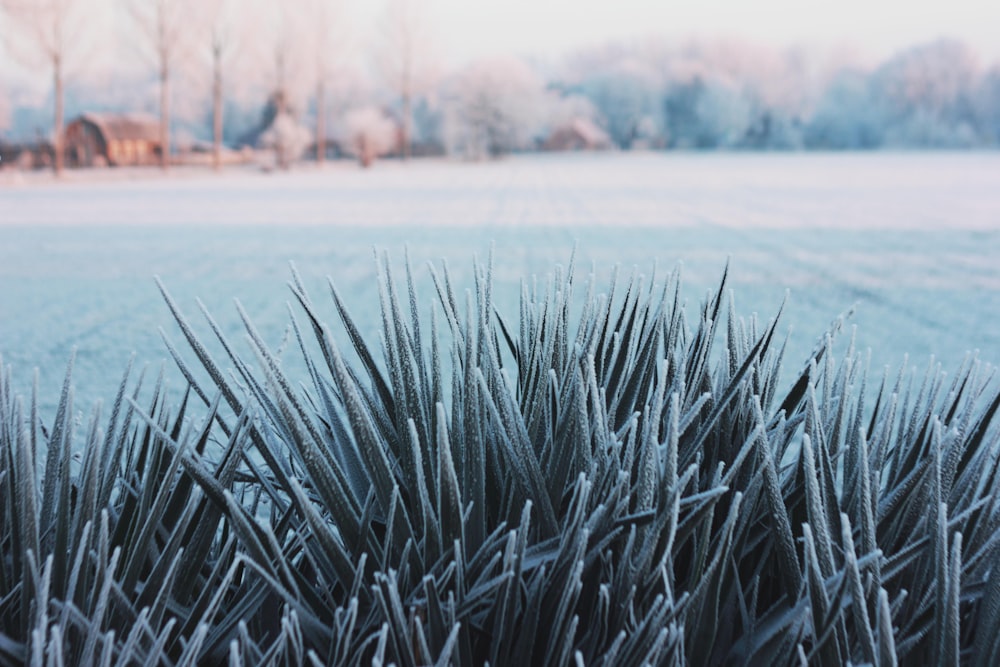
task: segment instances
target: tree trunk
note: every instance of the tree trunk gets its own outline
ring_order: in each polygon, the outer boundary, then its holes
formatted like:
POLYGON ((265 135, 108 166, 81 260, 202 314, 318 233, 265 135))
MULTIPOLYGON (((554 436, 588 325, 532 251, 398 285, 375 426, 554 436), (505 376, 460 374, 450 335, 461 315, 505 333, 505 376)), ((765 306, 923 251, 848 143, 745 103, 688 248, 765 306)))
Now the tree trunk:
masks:
POLYGON ((325 160, 326 146, 326 113, 325 84, 321 77, 317 84, 316 119, 315 137, 316 147, 316 161, 318 165, 323 165, 325 160))
POLYGON ((169 71, 166 66, 162 66, 160 74, 160 120, 161 168, 166 171, 169 167, 170 155, 170 119, 169 96, 169 71))
POLYGON ((221 170, 222 162, 221 158, 223 135, 223 102, 222 79, 221 50, 217 48, 213 50, 213 155, 213 168, 216 172, 221 170))
POLYGON ((53 164, 55 175, 59 176, 63 173, 65 152, 64 139, 64 87, 62 73, 61 59, 57 57, 54 62, 54 120, 53 143, 54 157, 53 164))
POLYGON ((409 159, 411 155, 412 114, 411 92, 407 86, 402 95, 402 112, 403 116, 402 129, 402 159, 405 161, 409 159))
MULTIPOLYGON (((285 53, 280 49, 276 52, 277 88, 277 99, 275 121, 282 117, 287 111, 286 84, 286 62, 285 53)), ((278 167, 283 170, 289 168, 289 162, 286 151, 284 132, 276 132, 276 159, 278 167)))

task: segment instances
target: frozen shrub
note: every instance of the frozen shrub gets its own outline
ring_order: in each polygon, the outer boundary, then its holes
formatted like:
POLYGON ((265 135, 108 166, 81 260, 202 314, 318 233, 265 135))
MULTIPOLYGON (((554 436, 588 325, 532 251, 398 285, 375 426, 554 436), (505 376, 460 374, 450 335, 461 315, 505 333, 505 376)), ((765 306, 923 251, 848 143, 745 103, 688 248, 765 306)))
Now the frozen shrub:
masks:
POLYGON ((274 119, 271 125, 260 137, 260 142, 263 147, 274 151, 276 161, 279 167, 286 168, 292 163, 298 161, 302 156, 311 139, 310 131, 298 123, 292 115, 286 112, 281 112, 274 119))
POLYGON ((972 358, 950 378, 933 366, 923 378, 906 373, 869 378, 863 355, 850 346, 840 358, 833 353, 839 320, 817 345, 790 388, 778 386, 783 348, 771 323, 737 317, 724 281, 693 313, 681 307, 678 278, 615 277, 602 295, 591 280, 581 298, 572 267, 523 292, 519 317, 512 321, 494 309, 490 266, 477 267, 472 291, 456 292, 446 271, 433 273, 437 307, 419 298, 409 269, 400 285, 384 260, 381 271, 382 324, 378 349, 362 339, 338 290, 329 290, 343 330, 335 335, 294 273, 292 339, 306 359, 306 377, 291 378, 242 311, 254 361, 244 360, 209 319, 229 358, 215 359, 166 291, 190 352, 167 346, 190 386, 180 406, 171 407, 158 387, 146 409, 130 399, 125 380, 107 419, 96 409, 77 446, 69 376, 56 417, 43 429, 35 404, 11 394, 9 374, 0 374, 0 662, 43 664, 588 664, 996 664, 1000 654, 1000 513, 996 415, 1000 401, 992 369, 972 358), (188 358, 204 368, 210 384, 198 380, 188 358))
POLYGON ((357 158, 363 167, 369 167, 377 157, 390 153, 397 148, 399 143, 398 126, 380 110, 371 106, 353 110, 346 115, 345 122, 347 137, 345 144, 346 149, 357 158))

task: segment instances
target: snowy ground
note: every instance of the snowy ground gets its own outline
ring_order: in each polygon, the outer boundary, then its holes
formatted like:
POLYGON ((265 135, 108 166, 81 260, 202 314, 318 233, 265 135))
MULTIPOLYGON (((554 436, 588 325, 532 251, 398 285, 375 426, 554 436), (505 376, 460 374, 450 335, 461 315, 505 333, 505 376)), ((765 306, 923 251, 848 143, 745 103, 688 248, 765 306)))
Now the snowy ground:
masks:
POLYGON ((434 162, 405 165, 381 163, 367 172, 346 164, 280 174, 235 171, 217 175, 200 171, 76 173, 56 184, 48 176, 0 174, 0 356, 15 369, 15 387, 29 388, 32 367, 39 367, 44 405, 52 407, 70 348, 78 348, 76 384, 79 407, 110 397, 132 350, 140 363, 157 363, 165 357, 158 326, 178 337, 151 278, 158 274, 192 316, 199 296, 228 331, 239 331, 232 298, 238 297, 267 337, 278 346, 286 329, 288 261, 295 261, 319 301, 329 274, 373 334, 376 320, 371 246, 385 248, 399 261, 406 243, 415 266, 446 257, 458 286, 470 285, 471 258, 496 246, 498 302, 514 316, 520 278, 549 272, 555 263, 565 263, 575 243, 585 271, 593 264, 602 286, 614 264, 649 272, 657 260, 662 274, 683 261, 685 292, 693 304, 715 285, 729 256, 738 313, 770 317, 790 290, 784 325, 793 329, 788 364, 794 368, 832 318, 856 302, 859 345, 873 348, 873 366, 898 365, 909 351, 911 364, 925 367, 932 353, 952 369, 974 348, 985 361, 1000 363, 1000 154, 852 154, 543 156, 476 165, 434 162))

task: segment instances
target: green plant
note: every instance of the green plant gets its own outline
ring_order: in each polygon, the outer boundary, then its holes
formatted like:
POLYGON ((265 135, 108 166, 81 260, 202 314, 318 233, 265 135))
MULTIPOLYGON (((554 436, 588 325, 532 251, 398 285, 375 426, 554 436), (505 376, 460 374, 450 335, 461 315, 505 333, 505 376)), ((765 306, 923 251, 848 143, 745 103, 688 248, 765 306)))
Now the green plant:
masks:
POLYGON ((8 375, 0 386, 0 508, 3 562, 0 571, 0 660, 6 663, 291 664, 792 664, 897 663, 994 664, 1000 657, 1000 604, 997 394, 990 368, 971 358, 950 381, 933 365, 922 380, 905 373, 873 381, 855 347, 834 358, 835 321, 786 392, 779 387, 783 351, 774 324, 738 318, 724 280, 691 319, 680 302, 679 279, 613 278, 607 294, 597 294, 593 279, 580 299, 573 265, 538 288, 523 287, 518 321, 511 324, 493 306, 491 264, 476 267, 473 290, 457 294, 448 273, 431 269, 438 305, 425 311, 408 264, 401 294, 387 257, 380 260, 381 354, 364 337, 332 282, 329 289, 343 331, 332 332, 293 268, 291 338, 301 353, 307 376, 290 378, 280 352, 270 349, 240 307, 254 361, 243 359, 210 316, 206 321, 226 357, 217 359, 163 288, 196 366, 169 339, 166 343, 189 387, 177 410, 157 390, 147 410, 128 397, 125 379, 103 433, 96 410, 81 448, 72 444, 70 374, 51 430, 11 392, 8 375))

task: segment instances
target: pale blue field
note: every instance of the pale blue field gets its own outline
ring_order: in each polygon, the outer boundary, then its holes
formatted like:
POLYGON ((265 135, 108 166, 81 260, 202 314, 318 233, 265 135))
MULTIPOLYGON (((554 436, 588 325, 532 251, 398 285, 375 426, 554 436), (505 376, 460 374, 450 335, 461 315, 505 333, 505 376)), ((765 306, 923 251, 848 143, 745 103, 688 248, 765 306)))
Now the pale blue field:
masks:
MULTIPOLYGON (((373 342, 377 343, 377 297, 372 246, 390 251, 398 278, 407 244, 427 309, 434 299, 425 263, 447 258, 456 288, 470 287, 473 254, 484 257, 495 243, 495 293, 499 308, 515 319, 521 279, 546 275, 577 246, 578 276, 585 278, 595 266, 599 289, 603 289, 613 266, 664 276, 680 262, 690 309, 715 287, 729 256, 737 314, 771 317, 789 292, 780 332, 792 330, 786 369, 794 371, 833 318, 856 303, 857 345, 873 349, 872 367, 898 366, 909 352, 909 363, 924 369, 934 354, 947 372, 974 349, 985 362, 1000 363, 1000 153, 960 154, 780 155, 660 155, 515 158, 494 164, 470 165, 455 163, 379 164, 367 173, 347 164, 275 175, 239 172, 221 175, 75 174, 58 185, 38 176, 20 180, 0 175, 0 354, 20 392, 30 390, 32 370, 38 367, 43 409, 53 408, 71 348, 76 347, 76 408, 85 412, 96 399, 110 401, 130 354, 156 369, 167 356, 157 328, 181 339, 152 279, 159 275, 188 314, 200 324, 195 297, 201 298, 223 327, 241 344, 240 323, 231 299, 238 297, 267 339, 279 347, 287 329, 288 261, 294 261, 332 325, 337 319, 325 291, 325 276, 331 275, 373 342)), ((168 365, 171 388, 181 389, 180 376, 168 365)))

